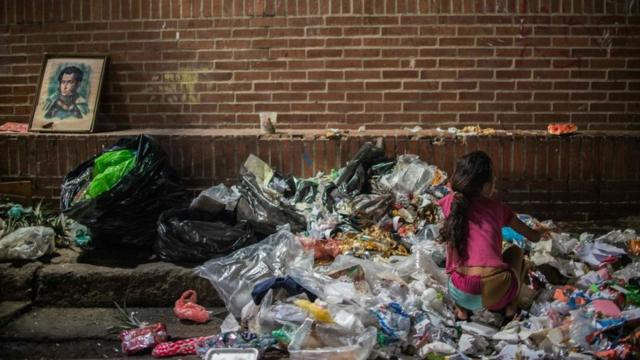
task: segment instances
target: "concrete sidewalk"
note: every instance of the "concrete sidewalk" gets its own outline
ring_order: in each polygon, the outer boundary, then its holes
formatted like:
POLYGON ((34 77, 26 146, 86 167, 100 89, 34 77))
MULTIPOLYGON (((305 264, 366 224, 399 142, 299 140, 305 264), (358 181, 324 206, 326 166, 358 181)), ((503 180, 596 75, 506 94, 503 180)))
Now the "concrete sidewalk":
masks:
MULTIPOLYGON (((35 307, 25 313, 17 316, 0 330, 0 353, 3 359, 78 358, 121 358, 126 357, 121 351, 118 332, 109 331, 110 327, 118 325, 117 310, 113 308, 39 308, 35 307)), ((137 312, 138 318, 149 323, 162 322, 166 324, 168 334, 174 339, 178 339, 218 334, 222 322, 227 313, 224 308, 210 308, 215 316, 207 324, 196 324, 179 320, 175 317, 171 308, 133 308, 128 310, 137 312)), ((136 356, 135 359, 152 359, 152 356, 136 356)), ((198 359, 197 355, 179 358, 188 359, 198 359)))

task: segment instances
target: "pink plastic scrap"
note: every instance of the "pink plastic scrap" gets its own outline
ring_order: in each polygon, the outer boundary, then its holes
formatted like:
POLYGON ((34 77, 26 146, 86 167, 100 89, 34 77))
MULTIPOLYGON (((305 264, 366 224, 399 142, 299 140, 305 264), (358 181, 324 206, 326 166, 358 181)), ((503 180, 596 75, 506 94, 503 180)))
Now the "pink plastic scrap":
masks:
POLYGON ((4 124, 0 125, 0 132, 9 132, 24 133, 28 132, 28 124, 23 123, 11 122, 5 122, 4 124))
POLYGON ((611 317, 618 317, 622 314, 619 308, 612 300, 602 299, 597 299, 592 301, 592 305, 596 311, 606 316, 611 317))
POLYGON ((209 319, 209 314, 203 306, 197 304, 197 293, 193 290, 186 290, 182 295, 175 303, 174 309, 174 313, 178 318, 182 319, 191 320, 198 323, 206 323, 209 319))

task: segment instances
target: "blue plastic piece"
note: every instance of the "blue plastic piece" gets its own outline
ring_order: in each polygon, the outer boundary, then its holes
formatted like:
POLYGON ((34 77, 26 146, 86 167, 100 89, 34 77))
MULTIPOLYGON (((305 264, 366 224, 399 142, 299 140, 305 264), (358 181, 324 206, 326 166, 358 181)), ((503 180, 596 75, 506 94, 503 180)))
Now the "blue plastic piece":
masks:
POLYGON ((502 238, 506 241, 510 242, 516 245, 521 248, 525 248, 525 237, 514 230, 513 228, 509 227, 503 227, 502 230, 502 238))

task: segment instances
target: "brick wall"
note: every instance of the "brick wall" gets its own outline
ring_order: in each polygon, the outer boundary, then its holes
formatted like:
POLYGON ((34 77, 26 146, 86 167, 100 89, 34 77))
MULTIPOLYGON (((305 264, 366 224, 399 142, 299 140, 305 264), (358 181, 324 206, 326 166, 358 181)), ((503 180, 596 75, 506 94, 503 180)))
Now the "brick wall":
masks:
MULTIPOLYGON (((221 182, 237 184, 239 167, 251 152, 283 172, 305 177, 343 165, 355 154, 364 141, 381 139, 388 155, 413 153, 451 173, 456 158, 465 153, 478 149, 487 151, 493 159, 501 197, 517 210, 545 218, 590 220, 638 214, 640 202, 640 137, 626 132, 605 134, 589 132, 570 137, 550 137, 540 133, 499 134, 491 137, 470 136, 463 138, 424 133, 418 135, 400 131, 375 131, 365 135, 354 135, 338 140, 331 140, 312 132, 298 132, 286 135, 259 136, 256 131, 240 130, 157 130, 149 132, 155 135, 169 155, 171 163, 183 177, 183 182, 194 192, 221 182)), ((63 177, 80 163, 114 142, 121 136, 135 132, 126 132, 94 135, 0 134, 0 179, 32 179, 34 193, 38 198, 57 199, 63 177)))
POLYGON ((167 127, 257 127, 259 111, 277 111, 280 127, 338 127, 399 128, 417 125, 425 127, 472 124, 502 128, 540 128, 549 121, 573 121, 585 129, 640 129, 640 1, 624 0, 180 0, 0 0, 0 120, 29 121, 43 53, 109 53, 112 61, 106 77, 98 126, 120 128, 167 127))

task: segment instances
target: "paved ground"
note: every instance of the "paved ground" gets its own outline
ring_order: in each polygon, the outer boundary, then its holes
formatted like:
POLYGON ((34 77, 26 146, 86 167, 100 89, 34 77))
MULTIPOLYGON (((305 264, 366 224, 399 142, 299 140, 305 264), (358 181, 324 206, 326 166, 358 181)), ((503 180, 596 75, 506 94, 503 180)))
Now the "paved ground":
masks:
MULTIPOLYGON (((0 330, 0 352, 3 358, 23 359, 56 358, 123 358, 117 332, 109 331, 111 327, 119 324, 116 310, 112 308, 33 308, 29 311, 18 316, 0 330)), ((174 315, 171 308, 135 308, 129 310, 136 311, 140 320, 151 322, 162 322, 166 324, 169 335, 177 339, 217 334, 221 323, 227 311, 221 308, 211 309, 215 315, 211 321, 205 324, 194 324, 178 320, 174 315)))

